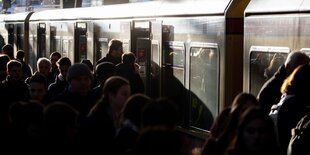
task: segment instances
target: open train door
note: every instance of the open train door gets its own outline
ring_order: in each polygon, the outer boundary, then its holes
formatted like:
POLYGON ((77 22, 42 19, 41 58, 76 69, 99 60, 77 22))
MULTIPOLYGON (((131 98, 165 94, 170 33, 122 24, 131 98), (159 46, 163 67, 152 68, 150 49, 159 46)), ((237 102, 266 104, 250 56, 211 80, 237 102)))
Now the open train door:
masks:
POLYGON ((131 44, 132 48, 132 52, 134 52, 137 58, 137 62, 140 66, 139 73, 142 78, 144 82, 145 88, 145 93, 151 97, 158 97, 160 88, 159 86, 160 72, 160 54, 162 34, 162 23, 158 21, 133 21, 133 27, 131 35, 132 39, 132 43, 131 44))

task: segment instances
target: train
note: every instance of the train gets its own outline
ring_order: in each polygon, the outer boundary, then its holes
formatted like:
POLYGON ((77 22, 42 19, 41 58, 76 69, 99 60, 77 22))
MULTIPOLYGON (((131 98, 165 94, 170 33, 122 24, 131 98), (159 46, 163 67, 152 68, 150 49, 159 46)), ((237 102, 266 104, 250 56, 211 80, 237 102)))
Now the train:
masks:
POLYGON ((13 44, 15 52, 20 49, 25 51, 26 55, 25 61, 35 68, 37 59, 41 57, 47 57, 56 50, 76 63, 84 59, 88 59, 95 64, 97 60, 105 56, 108 50, 108 42, 112 39, 118 39, 122 41, 124 51, 136 53, 137 63, 141 66, 139 72, 144 82, 147 94, 153 97, 165 96, 174 100, 179 106, 182 114, 180 120, 180 127, 190 134, 200 137, 206 136, 214 120, 221 111, 230 105, 237 94, 243 92, 247 92, 257 95, 264 82, 270 78, 279 66, 283 64, 289 52, 298 50, 310 53, 310 47, 309 26, 310 22, 310 0, 297 0, 286 2, 278 0, 200 0, 196 1, 153 1, 137 3, 119 4, 85 8, 57 9, 4 15, 0 15, 0 45, 13 44))

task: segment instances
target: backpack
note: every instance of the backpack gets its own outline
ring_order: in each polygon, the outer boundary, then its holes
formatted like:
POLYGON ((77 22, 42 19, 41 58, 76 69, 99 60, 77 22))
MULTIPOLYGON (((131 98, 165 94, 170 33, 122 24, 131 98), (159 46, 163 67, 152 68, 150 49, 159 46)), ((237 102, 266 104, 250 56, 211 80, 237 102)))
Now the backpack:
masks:
POLYGON ((292 135, 288 146, 287 155, 310 155, 310 146, 309 148, 310 140, 310 114, 306 114, 303 118, 301 118, 296 127, 292 129, 292 135))

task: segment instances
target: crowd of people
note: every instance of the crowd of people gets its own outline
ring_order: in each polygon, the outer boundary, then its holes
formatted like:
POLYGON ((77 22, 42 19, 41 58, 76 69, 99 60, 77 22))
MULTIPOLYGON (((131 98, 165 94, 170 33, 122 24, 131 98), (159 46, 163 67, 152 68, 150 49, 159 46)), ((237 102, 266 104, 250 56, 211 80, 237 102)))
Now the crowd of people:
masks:
MULTIPOLYGON (((142 79, 139 74, 134 53, 128 52, 123 53, 123 45, 121 41, 113 39, 109 44, 109 50, 107 55, 93 64, 88 60, 83 60, 79 63, 72 63, 68 57, 62 57, 60 53, 54 52, 47 58, 43 57, 38 59, 35 71, 24 61, 24 54, 22 50, 18 51, 15 59, 12 45, 5 45, 0 55, 0 135, 1 145, 13 154, 22 152, 46 154, 65 153, 77 153, 119 155, 188 155, 192 154, 186 137, 175 129, 180 115, 178 107, 172 100, 165 98, 152 99, 144 93, 144 87, 142 79)), ((307 90, 310 86, 310 57, 304 53, 297 51, 289 54, 285 62, 278 70, 262 87, 257 97, 249 93, 240 92, 231 105, 222 111, 214 122, 210 131, 210 135, 206 140, 201 151, 201 155, 286 155, 291 135, 291 129, 295 127, 301 118, 308 113, 309 99, 307 90)))

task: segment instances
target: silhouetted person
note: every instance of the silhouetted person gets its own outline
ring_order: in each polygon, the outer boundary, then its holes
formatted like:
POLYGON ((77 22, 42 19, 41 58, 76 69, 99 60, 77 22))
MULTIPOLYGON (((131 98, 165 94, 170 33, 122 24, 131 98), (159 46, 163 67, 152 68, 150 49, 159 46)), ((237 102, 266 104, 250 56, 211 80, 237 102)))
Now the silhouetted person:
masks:
POLYGON ((116 65, 120 63, 121 63, 121 57, 123 53, 123 43, 119 40, 113 39, 109 42, 108 47, 109 45, 108 49, 108 53, 105 57, 98 60, 96 64, 98 64, 102 62, 111 62, 116 65))
POLYGON ((7 44, 2 47, 2 52, 3 54, 7 54, 10 58, 11 60, 15 59, 14 56, 14 51, 12 50, 14 50, 12 45, 11 44, 7 44))
POLYGON ((290 75, 297 66, 304 64, 308 64, 310 61, 310 59, 308 55, 302 52, 298 51, 294 52, 291 52, 288 56, 284 64, 278 70, 274 75, 274 76, 267 81, 265 83, 262 87, 258 95, 257 96, 258 100, 264 111, 268 114, 273 104, 277 104, 280 100, 282 94, 281 93, 280 89, 282 85, 284 80, 290 75))
POLYGON ((17 52, 16 59, 22 63, 23 76, 23 80, 25 80, 27 78, 32 76, 32 69, 29 65, 25 63, 24 58, 24 51, 20 50, 17 52))

